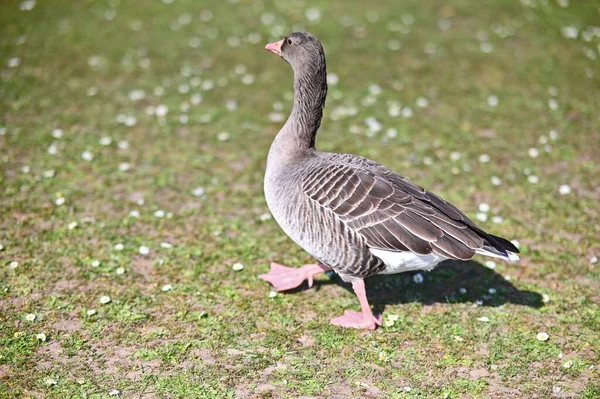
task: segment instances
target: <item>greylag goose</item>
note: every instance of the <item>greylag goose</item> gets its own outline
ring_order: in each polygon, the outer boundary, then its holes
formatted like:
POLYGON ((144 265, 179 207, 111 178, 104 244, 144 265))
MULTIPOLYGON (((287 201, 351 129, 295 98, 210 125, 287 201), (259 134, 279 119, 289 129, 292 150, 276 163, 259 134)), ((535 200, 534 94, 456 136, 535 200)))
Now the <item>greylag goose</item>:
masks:
POLYGON ((345 282, 350 282, 361 306, 361 312, 346 310, 343 316, 332 319, 331 324, 345 327, 374 329, 381 324, 381 315, 374 316, 367 301, 364 279, 375 274, 390 274, 418 270, 430 270, 443 260, 470 260, 476 253, 512 261, 518 260, 518 250, 509 240, 486 233, 455 206, 386 167, 371 160, 354 155, 321 152, 315 149, 315 137, 321 122, 327 91, 325 54, 320 42, 314 35, 304 32, 295 32, 277 42, 267 44, 265 49, 278 55, 292 67, 294 75, 294 99, 291 114, 273 141, 268 154, 264 183, 266 201, 274 218, 287 235, 320 263, 291 268, 272 262, 270 272, 259 276, 279 291, 293 289, 307 280, 311 287, 314 275, 333 269, 345 282))

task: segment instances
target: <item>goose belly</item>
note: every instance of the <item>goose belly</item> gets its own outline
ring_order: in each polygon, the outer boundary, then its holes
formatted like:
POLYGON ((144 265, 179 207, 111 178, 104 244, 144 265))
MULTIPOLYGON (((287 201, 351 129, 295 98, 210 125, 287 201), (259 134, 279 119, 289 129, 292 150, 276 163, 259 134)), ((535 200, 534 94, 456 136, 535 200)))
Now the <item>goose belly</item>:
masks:
POLYGON ((409 251, 386 251, 386 250, 370 248, 371 253, 382 260, 386 266, 384 270, 379 272, 379 274, 393 274, 418 270, 431 270, 440 262, 446 259, 446 258, 434 253, 427 254, 423 255, 414 253, 409 251))
POLYGON ((317 204, 300 196, 290 195, 275 195, 271 192, 267 196, 267 203, 275 220, 286 234, 297 244, 312 256, 321 262, 335 269, 338 273, 360 268, 362 264, 367 262, 370 255, 366 247, 357 241, 355 236, 347 231, 346 226, 339 222, 331 212, 322 208, 317 204))

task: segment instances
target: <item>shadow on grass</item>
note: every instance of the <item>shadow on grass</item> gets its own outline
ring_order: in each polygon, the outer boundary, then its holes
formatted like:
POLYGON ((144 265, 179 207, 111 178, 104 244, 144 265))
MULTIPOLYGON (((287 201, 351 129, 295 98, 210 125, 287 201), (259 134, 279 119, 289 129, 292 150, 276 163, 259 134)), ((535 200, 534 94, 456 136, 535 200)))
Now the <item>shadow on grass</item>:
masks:
MULTIPOLYGON (((496 307, 508 303, 537 308, 543 307, 542 296, 538 293, 530 291, 520 290, 498 273, 475 261, 446 261, 430 272, 409 272, 393 275, 379 275, 366 279, 366 286, 368 299, 376 313, 382 313, 386 305, 419 302, 423 304, 446 303, 475 303, 480 300, 481 306, 496 307), (420 273, 424 278, 423 284, 418 284, 413 281, 413 275, 420 273), (467 290, 461 293, 461 289, 467 290)), ((338 284, 353 293, 350 284, 345 283, 335 274, 331 274, 329 280, 316 280, 314 286, 317 290, 322 286, 329 284, 338 284)), ((306 284, 296 290, 290 292, 306 289, 306 284)))

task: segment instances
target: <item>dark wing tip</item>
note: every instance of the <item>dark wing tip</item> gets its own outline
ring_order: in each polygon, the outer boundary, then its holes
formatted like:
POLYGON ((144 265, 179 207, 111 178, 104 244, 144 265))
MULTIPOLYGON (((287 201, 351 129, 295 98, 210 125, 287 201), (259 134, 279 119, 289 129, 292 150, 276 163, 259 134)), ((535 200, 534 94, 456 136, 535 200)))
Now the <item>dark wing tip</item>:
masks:
POLYGON ((508 240, 501 237, 490 234, 487 235, 491 236, 494 240, 496 242, 492 243, 498 245, 494 245, 497 249, 511 252, 516 253, 521 253, 518 249, 513 243, 508 240))

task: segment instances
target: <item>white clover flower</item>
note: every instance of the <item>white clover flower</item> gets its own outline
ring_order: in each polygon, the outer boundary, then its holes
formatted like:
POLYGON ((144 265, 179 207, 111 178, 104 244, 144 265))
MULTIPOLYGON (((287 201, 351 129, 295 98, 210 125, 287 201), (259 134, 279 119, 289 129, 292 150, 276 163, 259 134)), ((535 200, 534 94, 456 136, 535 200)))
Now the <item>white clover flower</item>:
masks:
POLYGON ((310 8, 305 11, 305 16, 308 21, 312 22, 316 22, 320 20, 321 18, 321 12, 319 9, 315 8, 310 8))
POLYGON ((91 86, 93 87, 89 87, 86 91, 86 95, 91 97, 96 95, 97 93, 98 95, 99 89, 97 87, 91 86))
POLYGON ((388 314, 387 317, 387 319, 394 321, 394 322, 399 320, 399 316, 396 314, 388 314))
POLYGON ((119 171, 124 172, 126 172, 130 170, 131 168, 131 164, 127 162, 121 162, 118 167, 119 171))
POLYGON ((173 286, 170 284, 165 284, 167 285, 163 285, 161 289, 163 292, 167 292, 173 289, 173 286))
POLYGON ((416 105, 421 108, 425 108, 428 107, 429 103, 429 101, 424 97, 418 97, 416 101, 416 105))
POLYGON ((37 341, 45 342, 47 339, 47 337, 45 333, 39 333, 35 335, 37 341))
POLYGON ((71 222, 67 226, 69 230, 71 230, 75 229, 78 225, 79 224, 75 221, 71 222))
POLYGON ((478 321, 483 322, 488 322, 490 321, 488 317, 487 316, 484 316, 477 318, 478 321))
POLYGON ((389 139, 393 139, 397 137, 398 135, 398 133, 396 129, 392 128, 388 128, 385 133, 385 137, 386 137, 389 139))
POLYGON ((129 142, 124 140, 122 140, 117 143, 118 148, 122 150, 127 150, 129 147, 129 142))
POLYGON ((386 319, 384 323, 384 324, 386 327, 390 327, 394 325, 395 323, 395 321, 390 319, 386 319))
POLYGON ((196 197, 201 198, 205 196, 205 191, 204 187, 198 187, 192 190, 192 194, 196 197))
POLYGON ((264 222, 271 219, 272 217, 271 213, 267 212, 267 213, 262 214, 259 216, 259 220, 262 222, 264 222))
POLYGON ((285 114, 284 114, 280 112, 272 112, 268 114, 268 118, 270 122, 277 123, 281 122, 285 120, 285 114))
POLYGON ((491 183, 495 186, 500 186, 502 184, 502 180, 498 177, 496 176, 492 176, 490 180, 491 180, 491 183))
POLYGON ((54 138, 59 139, 63 137, 63 133, 64 133, 62 129, 57 128, 53 130, 51 134, 54 138))
POLYGON ((51 170, 46 170, 42 172, 42 176, 46 178, 50 178, 54 177, 55 173, 55 170, 53 169, 49 169, 51 170))
POLYGON ((139 89, 136 89, 129 92, 128 97, 131 99, 129 100, 136 101, 141 100, 145 98, 145 93, 144 91, 139 89))
POLYGON ((120 396, 121 392, 120 391, 116 389, 111 389, 113 390, 109 391, 108 395, 111 396, 120 396))
POLYGON ((327 81, 328 85, 333 86, 337 85, 339 81, 339 76, 335 73, 328 73, 327 76, 327 81))
POLYGON ((405 118, 410 118, 413 116, 413 112, 412 108, 408 107, 404 107, 403 109, 402 107, 401 115, 405 118))
POLYGON ((390 358, 389 360, 388 354, 384 351, 380 351, 378 357, 380 361, 385 362, 389 362, 390 358))
POLYGON ((567 184, 563 184, 559 186, 559 193, 562 195, 569 195, 572 191, 571 187, 567 184))
POLYGON ((17 261, 13 261, 9 263, 9 268, 11 269, 15 269, 19 266, 19 262, 17 261))
POLYGON ((104 305, 105 304, 107 304, 111 302, 111 298, 108 296, 105 295, 100 297, 99 302, 104 305))
POLYGON ((37 317, 35 314, 31 313, 25 315, 25 320, 31 322, 35 321, 37 317))
POLYGON ((100 137, 99 144, 103 146, 108 146, 112 143, 113 139, 111 137, 107 136, 100 137))
POLYGON ((217 139, 222 142, 227 141, 231 139, 231 137, 230 133, 226 132, 219 132, 217 135, 217 139))
POLYGON ((484 163, 488 163, 491 159, 491 157, 487 154, 484 153, 479 156, 479 162, 484 163))
POLYGON ((98 260, 94 260, 91 262, 91 266, 95 268, 100 266, 101 262, 98 260))
POLYGON ((482 52, 487 54, 493 51, 494 48, 492 44, 488 42, 483 42, 481 43, 480 44, 480 48, 482 52))
POLYGON ((531 147, 530 149, 529 147, 528 153, 531 158, 537 158, 539 155, 539 150, 537 148, 533 147, 531 147))
POLYGON ((158 210, 154 212, 154 216, 158 218, 163 218, 165 215, 165 211, 163 210, 158 210))
POLYGON ((7 66, 11 68, 15 68, 19 66, 21 63, 21 58, 17 57, 13 57, 8 60, 7 66))
POLYGON ((44 383, 48 386, 53 386, 57 384, 57 380, 53 378, 46 378, 44 381, 44 383))
POLYGON ((375 96, 379 95, 382 91, 382 89, 379 85, 375 84, 371 84, 368 89, 370 94, 375 96))
POLYGON ((449 157, 451 161, 455 162, 461 159, 462 155, 460 152, 454 151, 452 152, 451 152, 449 157))
POLYGON ((197 105, 203 102, 203 98, 201 94, 195 94, 190 97, 190 103, 193 105, 197 105))
POLYGON ((485 263, 485 266, 490 269, 492 269, 492 270, 496 268, 496 262, 495 262, 491 260, 487 260, 485 263))
POLYGON ((388 107, 388 114, 392 117, 398 117, 401 113, 401 108, 399 104, 393 104, 388 107))
POLYGON ((48 147, 47 152, 51 155, 57 155, 58 153, 58 145, 57 143, 53 143, 48 147))
POLYGON ((140 215, 139 211, 135 210, 131 210, 133 211, 130 211, 129 215, 130 217, 139 218, 140 216, 140 215))
POLYGON ((249 85, 253 83, 254 83, 255 79, 254 75, 250 74, 247 74, 243 76, 241 80, 243 84, 249 85))
POLYGON ((137 123, 137 118, 134 116, 127 116, 124 122, 125 125, 129 127, 135 126, 137 123))
POLYGON ((486 222, 488 218, 488 215, 486 213, 482 212, 478 212, 477 214, 476 212, 476 219, 482 222, 486 222))
POLYGON ((148 255, 150 252, 150 248, 146 246, 140 246, 139 249, 139 253, 142 255, 148 255))
POLYGON ((61 206, 65 204, 65 200, 66 201, 64 197, 59 197, 55 199, 55 203, 57 206, 61 206))
POLYGON ((419 284, 423 283, 424 279, 422 274, 420 273, 418 273, 414 275, 413 278, 414 283, 419 284))
POLYGON ((461 287, 460 289, 459 287, 459 293, 462 295, 466 294, 467 292, 466 288, 461 287))
POLYGON ((495 295, 497 292, 498 291, 494 288, 490 288, 488 291, 490 295, 495 295))
POLYGON ((122 243, 118 243, 114 245, 113 249, 117 251, 122 251, 124 248, 124 244, 122 243))
POLYGON ((536 334, 536 339, 541 342, 547 341, 549 339, 549 335, 545 332, 540 332, 536 334))
POLYGON ((542 300, 545 304, 546 303, 550 302, 551 299, 549 295, 547 294, 543 294, 542 296, 542 300))
POLYGON ((564 37, 568 39, 575 39, 578 37, 579 31, 578 27, 574 26, 566 26, 561 28, 561 32, 564 37))
POLYGON ((237 106, 237 101, 233 99, 229 99, 231 100, 227 100, 226 104, 226 108, 230 111, 232 111, 232 112, 237 110, 238 104, 237 106))
POLYGON ((277 292, 273 290, 269 292, 268 297, 271 298, 271 299, 276 297, 277 296, 277 292))
POLYGON ((154 111, 155 115, 160 118, 164 118, 168 113, 168 107, 165 105, 161 104, 157 106, 154 111))
POLYGON ((412 390, 413 389, 409 386, 406 386, 403 388, 405 392, 411 392, 412 390))
POLYGON ((480 203, 478 207, 480 211, 481 212, 489 212, 491 208, 489 204, 484 202, 485 203, 480 203))
POLYGON ((81 158, 84 160, 89 162, 93 160, 94 159, 94 155, 89 151, 86 150, 81 154, 81 158))
POLYGON ((495 95, 491 95, 487 98, 487 102, 490 107, 495 107, 499 104, 499 100, 497 96, 495 95))
POLYGON ((86 315, 88 316, 92 316, 96 314, 98 312, 94 309, 89 309, 86 311, 86 315))
POLYGON ((232 265, 232 269, 235 271, 240 271, 244 269, 244 265, 243 264, 238 262, 232 265))
POLYGON ((573 362, 572 360, 568 360, 564 362, 562 366, 563 366, 563 368, 569 369, 573 366, 573 362))
POLYGON ((115 271, 116 274, 119 275, 123 275, 125 272, 125 268, 123 267, 118 267, 115 271))
POLYGON ((162 248, 169 249, 173 248, 173 245, 167 242, 162 242, 160 245, 162 248))
POLYGON ((502 223, 505 220, 500 216, 497 215, 492 217, 492 222, 498 224, 502 223))

